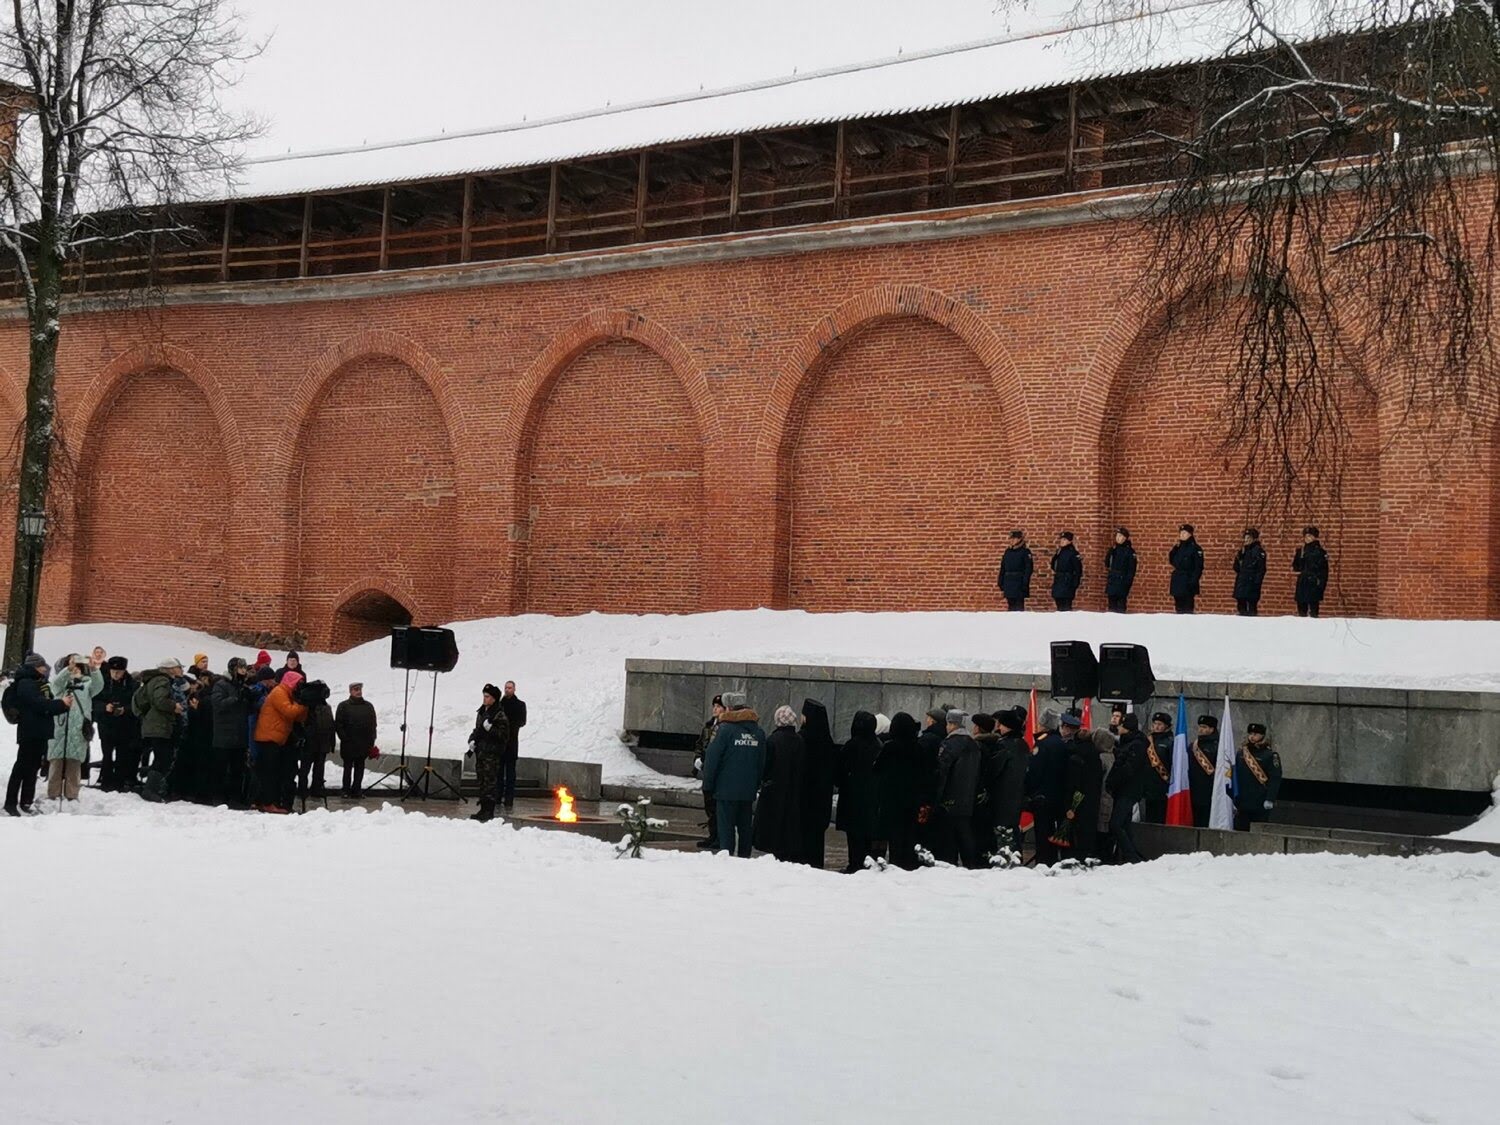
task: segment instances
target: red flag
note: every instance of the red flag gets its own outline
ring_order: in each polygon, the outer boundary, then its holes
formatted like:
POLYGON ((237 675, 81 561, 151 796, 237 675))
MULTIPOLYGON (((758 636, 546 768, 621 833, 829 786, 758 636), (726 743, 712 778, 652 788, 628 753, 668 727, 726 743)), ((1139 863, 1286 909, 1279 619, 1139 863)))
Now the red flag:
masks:
MULTIPOLYGON (((1028 714, 1023 737, 1030 751, 1035 754, 1035 742, 1034 729, 1037 712, 1037 702, 1036 689, 1032 688, 1030 694, 1028 714)), ((1033 827, 1034 819, 1030 812, 1023 811, 1020 818, 1019 827, 1023 833, 1033 827)))
POLYGON ((1081 714, 1082 731, 1087 732, 1091 730, 1091 699, 1086 698, 1084 702, 1081 714))

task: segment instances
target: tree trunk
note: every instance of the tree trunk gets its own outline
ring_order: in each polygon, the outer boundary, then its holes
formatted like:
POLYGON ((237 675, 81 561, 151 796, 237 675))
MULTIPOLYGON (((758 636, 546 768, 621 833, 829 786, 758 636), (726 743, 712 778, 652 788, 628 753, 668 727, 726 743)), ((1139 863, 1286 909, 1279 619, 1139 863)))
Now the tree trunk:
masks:
MULTIPOLYGON (((35 267, 35 302, 30 311, 30 348, 25 427, 18 477, 19 486, 13 526, 17 529, 14 546, 3 663, 5 670, 17 667, 23 657, 28 639, 23 636, 29 598, 40 593, 40 573, 33 574, 31 544, 19 532, 20 514, 28 508, 46 509, 55 429, 56 400, 55 391, 56 359, 58 345, 62 271, 59 259, 43 248, 35 267)), ((45 542, 37 544, 35 559, 39 573, 46 549, 45 542)))

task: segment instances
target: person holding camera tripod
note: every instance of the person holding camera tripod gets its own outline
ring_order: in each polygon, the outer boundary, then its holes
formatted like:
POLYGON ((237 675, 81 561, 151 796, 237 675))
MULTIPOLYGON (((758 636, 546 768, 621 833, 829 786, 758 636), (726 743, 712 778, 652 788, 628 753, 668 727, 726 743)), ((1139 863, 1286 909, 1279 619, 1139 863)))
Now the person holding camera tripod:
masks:
POLYGON ((55 716, 53 734, 47 750, 48 769, 47 800, 58 800, 60 811, 65 805, 70 812, 76 810, 81 783, 82 767, 89 751, 84 727, 93 712, 92 701, 104 688, 103 675, 94 660, 78 653, 67 657, 51 683, 52 694, 68 703, 68 709, 55 716))

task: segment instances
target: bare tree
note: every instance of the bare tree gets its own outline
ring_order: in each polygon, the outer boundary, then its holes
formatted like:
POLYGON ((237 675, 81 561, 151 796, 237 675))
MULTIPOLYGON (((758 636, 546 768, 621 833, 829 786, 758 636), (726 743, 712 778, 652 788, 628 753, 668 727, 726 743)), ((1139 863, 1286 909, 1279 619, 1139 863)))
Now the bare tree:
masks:
MULTIPOLYGON (((11 87, 0 97, 20 114, 0 187, 0 242, 18 272, 29 322, 29 371, 17 490, 17 513, 44 505, 56 490, 52 465, 62 440, 57 418, 55 379, 65 270, 87 247, 134 244, 172 233, 172 206, 210 188, 221 189, 234 170, 239 144, 254 134, 255 123, 228 110, 220 97, 255 49, 243 42, 236 14, 224 0, 12 0, 0 23, 0 80, 11 87)), ((20 661, 24 610, 34 585, 30 553, 18 535, 13 559, 4 660, 7 668, 20 661)))
POLYGON ((1347 412, 1375 391, 1399 398, 1408 431, 1443 436, 1495 386, 1494 288, 1500 232, 1500 0, 1238 0, 1188 5, 1144 19, 1138 0, 1070 0, 1069 19, 1115 72, 1167 55, 1168 40, 1210 45, 1211 60, 1172 71, 1152 89, 1169 91, 1179 125, 1152 133, 1164 154, 1161 191, 1148 198, 1142 214, 1148 254, 1141 290, 1167 311, 1165 329, 1191 324, 1234 333, 1234 359, 1225 374, 1223 454, 1248 482, 1252 505, 1268 513, 1336 499, 1351 445, 1347 412))

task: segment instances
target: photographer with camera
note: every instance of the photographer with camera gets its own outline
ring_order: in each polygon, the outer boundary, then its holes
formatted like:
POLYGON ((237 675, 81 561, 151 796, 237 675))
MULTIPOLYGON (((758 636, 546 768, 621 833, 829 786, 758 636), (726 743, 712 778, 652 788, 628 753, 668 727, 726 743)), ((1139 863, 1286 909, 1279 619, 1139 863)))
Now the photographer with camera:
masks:
POLYGON ((94 721, 100 736, 102 760, 99 786, 106 791, 125 791, 133 787, 137 779, 139 763, 139 723, 131 710, 131 701, 137 686, 135 679, 129 674, 127 657, 109 657, 104 666, 105 677, 102 691, 94 697, 92 704, 94 721))
POLYGON ((65 798, 68 811, 76 810, 80 790, 82 766, 88 754, 84 728, 92 713, 92 700, 104 688, 103 675, 90 659, 80 654, 71 654, 65 660, 51 683, 52 694, 68 704, 67 710, 55 716, 53 734, 47 749, 48 772, 47 799, 59 801, 59 811, 65 798))
POLYGON ((303 737, 299 751, 299 764, 297 796, 303 799, 310 795, 316 799, 326 798, 324 769, 335 742, 335 721, 333 711, 329 705, 330 689, 322 680, 301 683, 294 693, 295 700, 307 709, 307 717, 303 724, 303 737))

